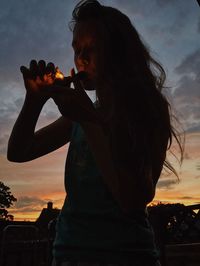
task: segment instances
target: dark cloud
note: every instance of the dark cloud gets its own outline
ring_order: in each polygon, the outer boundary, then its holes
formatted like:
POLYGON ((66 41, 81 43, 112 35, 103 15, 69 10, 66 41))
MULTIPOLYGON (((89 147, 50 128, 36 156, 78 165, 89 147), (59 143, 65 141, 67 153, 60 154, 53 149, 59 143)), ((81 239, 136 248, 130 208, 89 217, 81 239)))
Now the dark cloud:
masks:
MULTIPOLYGON (((15 217, 16 213, 18 215, 23 213, 24 214, 35 213, 37 212, 39 217, 39 215, 42 210, 42 209, 47 207, 47 202, 52 200, 51 199, 45 200, 44 200, 38 197, 34 197, 24 196, 23 197, 19 197, 12 207, 11 206, 10 211, 15 217)), ((55 202, 57 202, 56 200, 55 202)))
POLYGON ((200 75, 200 49, 195 50, 193 53, 186 56, 180 64, 175 69, 176 73, 179 74, 183 75, 184 74, 194 74, 196 77, 199 73, 200 75))
POLYGON ((34 206, 38 208, 38 206, 43 207, 47 202, 37 197, 22 196, 24 197, 18 197, 16 204, 15 202, 15 207, 19 210, 25 208, 27 208, 34 207, 34 206))
MULTIPOLYGON (((24 99, 24 95, 25 89, 20 89, 20 84, 16 83, 10 83, 9 85, 0 90, 0 126, 1 124, 0 133, 0 154, 5 155, 7 151, 7 145, 10 134, 15 122, 18 115, 23 105, 24 99)), ((38 122, 37 127, 41 128, 44 124, 46 125, 51 122, 58 118, 60 115, 58 111, 57 107, 53 101, 49 100, 45 105, 41 113, 40 118, 38 122)))
MULTIPOLYGON (((177 4, 176 9, 176 15, 169 26, 164 29, 170 34, 177 37, 177 35, 180 35, 184 29, 185 25, 187 25, 188 21, 187 18, 189 15, 188 11, 182 4, 179 8, 177 4)), ((173 5, 172 6, 173 8, 173 5)))
POLYGON ((46 113, 46 119, 49 120, 54 120, 58 117, 58 113, 56 111, 56 113, 52 111, 50 111, 46 113))
POLYGON ((29 213, 33 213, 38 212, 39 214, 42 210, 43 209, 39 207, 38 209, 38 206, 32 206, 30 207, 26 207, 15 209, 14 208, 10 209, 10 214, 11 212, 14 216, 15 218, 15 214, 19 214, 24 213, 22 214, 27 214, 27 217, 29 213))
POLYGON ((199 18, 197 26, 197 32, 200 33, 200 18, 199 18))
POLYGON ((182 196, 184 197, 179 197, 179 199, 184 199, 182 200, 187 199, 193 199, 193 197, 189 196, 182 196))
POLYGON ((191 157, 188 153, 184 153, 184 160, 188 160, 192 158, 191 157))
POLYGON ((177 181, 176 181, 172 179, 161 179, 158 181, 157 188, 162 189, 172 189, 176 184, 177 186, 177 181))
POLYGON ((200 171, 200 164, 199 162, 196 166, 196 170, 200 171))
MULTIPOLYGON (((16 80, 17 76, 15 72, 19 72, 20 65, 25 64, 27 65, 32 58, 40 59, 41 58, 48 60, 52 60, 54 59, 57 64, 64 61, 63 56, 68 53, 67 45, 71 36, 68 30, 68 23, 71 17, 71 12, 75 1, 61 1, 57 2, 53 1, 46 1, 41 4, 40 0, 22 1, 17 2, 12 0, 7 2, 2 6, 1 4, 0 19, 1 45, 0 58, 5 63, 1 67, 1 77, 5 80, 11 81, 12 77, 16 80)), ((66 60, 72 59, 72 57, 66 56, 66 60)))
MULTIPOLYGON (((23 104, 25 92, 22 76, 19 69, 22 64, 28 66, 31 59, 35 58, 36 60, 43 59, 47 61, 53 61, 64 73, 68 74, 69 70, 73 64, 73 56, 70 42, 71 42, 72 35, 68 28, 68 23, 71 19, 71 13, 77 1, 73 0, 65 1, 46 1, 32 0, 18 1, 11 0, 1 3, 0 16, 0 33, 1 37, 0 48, 0 79, 1 83, 0 98, 0 153, 5 154, 7 147, 8 137, 23 104)), ((47 111, 43 110, 40 121, 48 121, 56 117, 56 111, 50 107, 47 111)))
POLYGON ((163 44, 169 46, 174 46, 177 41, 177 36, 181 36, 191 18, 193 10, 191 7, 190 3, 184 2, 181 0, 168 0, 170 1, 155 0, 156 6, 152 5, 152 0, 148 8, 151 6, 152 15, 153 17, 150 21, 146 28, 147 34, 153 37, 160 42, 162 40, 163 44), (159 20, 160 16, 162 18, 159 20))
MULTIPOLYGON (((198 124, 199 125, 194 125, 187 128, 186 133, 199 133, 200 131, 200 125, 198 121, 198 124)), ((198 120, 199 122, 200 120, 200 116, 199 118, 200 113, 199 115, 199 110, 195 110, 198 112, 198 120)))
POLYGON ((7 145, 9 137, 9 136, 10 135, 6 134, 2 136, 0 136, 0 154, 6 154, 7 152, 7 145))
POLYGON ((162 7, 167 7, 169 5, 174 4, 178 2, 177 0, 170 0, 166 1, 160 0, 155 0, 156 3, 159 7, 164 8, 162 7))
POLYGON ((7 145, 9 136, 12 128, 23 103, 23 98, 25 97, 19 96, 21 94, 19 89, 19 85, 17 83, 13 83, 11 82, 10 84, 4 87, 0 90, 0 126, 1 124, 0 133, 0 154, 5 154, 7 149, 7 145))
POLYGON ((136 1, 132 1, 126 0, 122 2, 121 0, 116 0, 108 1, 104 0, 99 2, 107 6, 110 6, 115 7, 129 16, 130 19, 134 22, 135 19, 137 19, 137 17, 143 17, 147 18, 151 16, 152 15, 151 10, 152 12, 154 8, 152 7, 155 7, 155 3, 152 1, 150 5, 150 6, 146 3, 148 2, 144 0, 136 1))
MULTIPOLYGON (((78 1, 72 0, 49 1, 31 0, 20 1, 10 0, 1 4, 0 15, 0 32, 1 36, 0 51, 0 57, 1 61, 0 70, 1 89, 0 92, 0 122, 1 126, 0 139, 0 151, 5 153, 7 142, 7 136, 9 135, 15 120, 22 106, 25 92, 22 77, 19 68, 21 64, 28 65, 31 58, 41 59, 42 58, 48 61, 52 61, 59 66, 64 73, 68 73, 73 63, 73 57, 70 43, 72 36, 68 28, 68 22, 70 21, 73 8, 78 1)), ((145 34, 149 24, 149 34, 152 38, 157 37, 158 42, 163 41, 167 41, 173 42, 174 36, 177 36, 184 28, 187 21, 186 17, 192 17, 189 1, 173 0, 166 1, 160 0, 149 1, 143 0, 138 1, 102 0, 103 4, 116 7, 127 14, 139 28, 145 34), (169 10, 173 13, 171 18, 169 10)), ((178 105, 181 106, 181 110, 188 120, 195 120, 196 122, 192 124, 188 122, 188 128, 193 129, 198 128, 199 115, 197 97, 199 95, 198 84, 198 80, 193 80, 192 76, 183 74, 181 64, 176 69, 180 77, 176 92, 178 105), (190 89, 189 102, 187 98, 188 86, 190 89), (189 104, 192 100, 194 104, 189 104)), ((43 122, 47 122, 56 119, 58 115, 55 107, 48 106, 43 110, 39 126, 42 126, 43 122)))
POLYGON ((200 107, 199 109, 200 103, 200 48, 194 52, 186 56, 183 60, 175 69, 175 71, 180 77, 177 83, 178 84, 173 95, 174 97, 174 103, 179 107, 180 113, 182 113, 184 117, 184 120, 187 126, 187 132, 198 131, 200 128, 200 107))
POLYGON ((24 97, 19 97, 21 98, 16 98, 18 99, 14 100, 14 104, 16 105, 17 109, 21 108, 24 102, 24 97))

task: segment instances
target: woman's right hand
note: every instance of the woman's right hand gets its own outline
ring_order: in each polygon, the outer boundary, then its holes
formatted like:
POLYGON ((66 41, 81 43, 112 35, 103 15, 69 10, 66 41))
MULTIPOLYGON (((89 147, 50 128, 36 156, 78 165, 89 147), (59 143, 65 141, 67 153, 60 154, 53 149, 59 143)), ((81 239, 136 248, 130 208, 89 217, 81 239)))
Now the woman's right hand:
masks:
POLYGON ((25 87, 27 91, 27 95, 31 95, 31 98, 37 99, 39 100, 46 101, 51 97, 43 91, 43 88, 52 85, 55 79, 53 75, 51 74, 55 73, 55 67, 53 63, 48 63, 46 66, 46 62, 43 60, 38 61, 38 64, 36 60, 31 60, 29 68, 23 66, 22 65, 20 69, 23 75, 23 76, 25 87))

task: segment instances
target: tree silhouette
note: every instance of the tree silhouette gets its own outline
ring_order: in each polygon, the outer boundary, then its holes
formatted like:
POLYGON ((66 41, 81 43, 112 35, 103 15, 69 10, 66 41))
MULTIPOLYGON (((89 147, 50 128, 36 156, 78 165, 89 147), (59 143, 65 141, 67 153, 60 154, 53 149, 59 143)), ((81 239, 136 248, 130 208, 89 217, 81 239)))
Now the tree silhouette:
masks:
POLYGON ((13 215, 9 214, 7 210, 7 208, 8 208, 14 204, 12 203, 18 200, 12 195, 9 187, 5 185, 4 184, 4 183, 0 181, 0 220, 13 220, 13 215))

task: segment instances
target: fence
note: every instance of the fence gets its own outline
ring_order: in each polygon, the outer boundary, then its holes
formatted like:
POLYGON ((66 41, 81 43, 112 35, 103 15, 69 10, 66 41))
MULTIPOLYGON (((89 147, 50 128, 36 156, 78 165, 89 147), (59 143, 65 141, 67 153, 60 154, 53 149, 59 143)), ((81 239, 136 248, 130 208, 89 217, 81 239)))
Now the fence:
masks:
POLYGON ((190 244, 186 244, 166 245, 165 248, 165 262, 166 266, 199 266, 200 264, 200 243, 192 243, 190 244))
POLYGON ((40 240, 39 235, 38 229, 36 226, 24 225, 9 225, 4 228, 2 237, 0 259, 0 265, 3 266, 49 266, 51 263, 51 256, 50 258, 51 250, 50 239, 46 239, 40 240))

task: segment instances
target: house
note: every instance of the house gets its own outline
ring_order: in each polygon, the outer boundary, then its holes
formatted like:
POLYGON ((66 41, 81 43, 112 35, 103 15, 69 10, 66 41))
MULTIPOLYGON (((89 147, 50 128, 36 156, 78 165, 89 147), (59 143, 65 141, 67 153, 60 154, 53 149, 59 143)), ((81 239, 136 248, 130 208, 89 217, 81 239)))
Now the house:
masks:
POLYGON ((56 220, 56 219, 60 212, 60 209, 54 208, 53 209, 53 204, 52 202, 48 202, 47 204, 47 208, 43 208, 43 209, 40 214, 38 218, 35 223, 37 227, 43 227, 47 228, 50 221, 55 220, 56 220))

